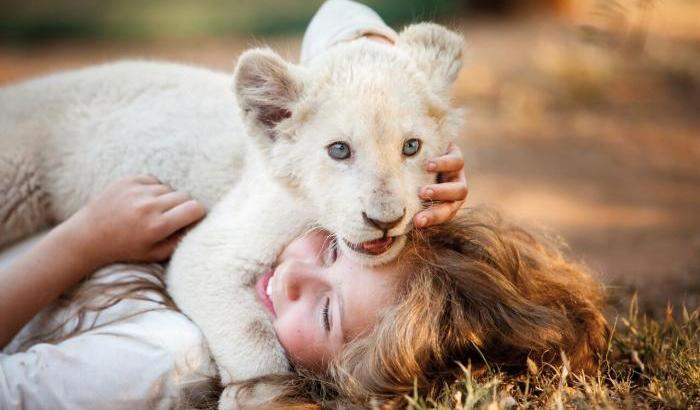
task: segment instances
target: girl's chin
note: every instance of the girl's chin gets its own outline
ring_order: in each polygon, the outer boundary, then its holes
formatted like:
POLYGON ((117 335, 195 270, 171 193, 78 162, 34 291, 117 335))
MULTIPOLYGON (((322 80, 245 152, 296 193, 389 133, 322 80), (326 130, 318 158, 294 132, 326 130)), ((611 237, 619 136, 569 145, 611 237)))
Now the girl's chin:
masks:
POLYGON ((263 305, 273 318, 276 316, 273 303, 271 299, 267 294, 266 290, 269 282, 274 274, 274 270, 270 270, 270 271, 261 276, 257 281, 255 285, 257 295, 259 299, 263 305))

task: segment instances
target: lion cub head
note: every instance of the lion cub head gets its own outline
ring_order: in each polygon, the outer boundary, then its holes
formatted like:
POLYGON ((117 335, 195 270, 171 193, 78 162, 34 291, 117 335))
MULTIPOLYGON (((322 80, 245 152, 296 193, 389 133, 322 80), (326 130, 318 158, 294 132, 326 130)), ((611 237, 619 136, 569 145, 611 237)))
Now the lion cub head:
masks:
POLYGON ((463 42, 460 36, 438 25, 425 23, 410 26, 401 32, 397 45, 391 46, 363 39, 336 45, 306 66, 291 65, 268 49, 249 50, 240 57, 235 74, 235 91, 248 132, 268 159, 271 173, 305 197, 319 212, 319 225, 335 234, 339 245, 343 250, 373 264, 383 263, 397 256, 405 242, 405 234, 411 229, 413 216, 424 207, 418 196, 419 187, 434 182, 435 175, 425 172, 426 161, 444 153, 449 142, 457 137, 461 121, 460 111, 450 106, 449 91, 461 67, 463 42))

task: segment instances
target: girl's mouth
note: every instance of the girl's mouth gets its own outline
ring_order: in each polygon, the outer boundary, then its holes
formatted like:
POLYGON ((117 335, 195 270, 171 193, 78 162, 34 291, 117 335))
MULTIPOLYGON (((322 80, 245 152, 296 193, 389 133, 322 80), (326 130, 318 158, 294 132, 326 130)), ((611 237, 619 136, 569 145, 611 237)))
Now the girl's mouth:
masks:
POLYGON ((272 285, 271 280, 274 275, 274 270, 270 270, 258 279, 256 283, 256 289, 258 296, 262 303, 266 308, 272 315, 274 317, 276 316, 274 306, 270 296, 272 292, 272 285))

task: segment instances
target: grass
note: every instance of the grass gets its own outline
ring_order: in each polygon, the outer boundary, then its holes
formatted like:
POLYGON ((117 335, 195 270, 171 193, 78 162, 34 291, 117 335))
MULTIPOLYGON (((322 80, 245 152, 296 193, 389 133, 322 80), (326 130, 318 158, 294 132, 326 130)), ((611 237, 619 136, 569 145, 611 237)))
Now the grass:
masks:
POLYGON ((491 369, 484 375, 476 376, 470 366, 463 366, 463 375, 453 386, 446 386, 439 401, 426 400, 417 394, 407 398, 408 408, 417 410, 432 409, 455 409, 459 410, 480 409, 492 410, 518 408, 544 408, 563 409, 567 408, 634 409, 645 408, 700 409, 700 308, 690 312, 685 308, 675 315, 669 304, 665 318, 658 320, 639 314, 637 299, 633 297, 626 317, 615 319, 607 352, 596 376, 573 375, 568 369, 565 356, 561 366, 546 366, 540 369, 533 361, 528 361, 528 373, 517 376, 510 376, 491 369))

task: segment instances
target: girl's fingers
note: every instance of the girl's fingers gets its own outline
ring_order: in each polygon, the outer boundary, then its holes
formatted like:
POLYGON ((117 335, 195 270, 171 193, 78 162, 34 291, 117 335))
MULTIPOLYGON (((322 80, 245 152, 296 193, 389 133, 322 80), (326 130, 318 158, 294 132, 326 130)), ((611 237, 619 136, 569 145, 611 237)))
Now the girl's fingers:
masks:
POLYGON ((438 183, 453 182, 458 182, 466 186, 466 175, 463 167, 460 171, 443 173, 438 174, 438 183))
POLYGON ((187 193, 179 191, 172 191, 163 194, 159 196, 154 200, 158 203, 158 208, 162 211, 166 211, 171 209, 178 205, 187 201, 192 198, 187 193))
POLYGON ((429 185, 422 188, 419 195, 424 200, 430 200, 448 202, 465 200, 468 194, 468 189, 465 183, 458 181, 453 182, 446 182, 438 184, 429 185))
POLYGON ((464 160, 461 151, 456 145, 450 144, 448 151, 445 155, 440 156, 429 161, 426 168, 429 172, 454 172, 462 170, 464 167, 464 160))
POLYGON ((189 200, 182 203, 165 212, 162 216, 164 221, 162 235, 163 238, 167 237, 179 230, 203 218, 206 212, 203 206, 197 200, 189 200))
POLYGON ((159 196, 173 192, 173 190, 170 186, 162 184, 158 183, 160 184, 149 184, 146 186, 142 188, 146 191, 143 191, 153 196, 159 196))
POLYGON ((464 159, 460 156, 456 156, 449 154, 451 155, 446 155, 433 159, 428 162, 427 169, 430 172, 452 172, 461 170, 464 166, 464 159))
POLYGON ((136 175, 130 178, 133 182, 150 185, 151 184, 158 184, 162 183, 155 177, 150 175, 136 175))
POLYGON ((442 224, 452 219, 459 209, 463 201, 454 201, 456 202, 443 203, 431 206, 427 209, 416 214, 414 221, 415 226, 419 228, 424 228, 429 226, 442 224))
POLYGON ((161 261, 167 259, 171 256, 178 244, 184 234, 184 231, 182 232, 177 231, 177 232, 171 235, 157 244, 149 253, 148 257, 153 261, 161 261))
POLYGON ((461 172, 452 172, 440 173, 438 174, 437 183, 441 183, 458 181, 463 173, 463 171, 461 172))

